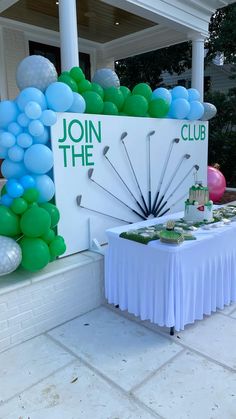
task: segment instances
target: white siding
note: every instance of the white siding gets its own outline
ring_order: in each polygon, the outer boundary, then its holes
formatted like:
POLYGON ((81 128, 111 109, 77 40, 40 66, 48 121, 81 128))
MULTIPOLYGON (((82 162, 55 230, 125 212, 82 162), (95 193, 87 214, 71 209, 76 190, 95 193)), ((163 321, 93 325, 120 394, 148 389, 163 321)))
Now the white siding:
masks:
POLYGON ((16 70, 18 65, 23 58, 27 55, 26 46, 24 35, 24 32, 18 30, 14 30, 5 28, 3 30, 3 37, 5 56, 6 69, 8 92, 8 98, 13 99, 17 96, 19 92, 16 83, 16 70))
MULTIPOLYGON (((230 75, 232 74, 230 65, 218 66, 213 64, 206 67, 204 74, 206 78, 208 75, 211 79, 211 89, 214 91, 220 91, 225 93, 231 88, 236 86, 235 80, 230 79, 230 75)), ((189 81, 189 88, 191 84, 191 68, 179 75, 175 73, 172 75, 167 72, 163 72, 161 75, 164 84, 170 86, 174 86, 178 84, 178 81, 183 79, 189 81)))

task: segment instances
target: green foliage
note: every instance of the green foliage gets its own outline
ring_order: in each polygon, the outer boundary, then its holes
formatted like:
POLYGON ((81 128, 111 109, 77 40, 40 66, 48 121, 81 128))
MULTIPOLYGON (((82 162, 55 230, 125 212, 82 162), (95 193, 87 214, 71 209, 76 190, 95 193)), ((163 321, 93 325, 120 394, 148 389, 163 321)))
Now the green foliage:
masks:
POLYGON ((224 52, 225 62, 228 63, 236 64, 236 53, 235 49, 236 41, 236 2, 223 8, 217 10, 215 14, 212 16, 209 27, 209 31, 210 35, 206 43, 206 47, 208 50, 207 59, 210 60, 215 57, 217 52, 224 52))
POLYGON ((236 187, 236 128, 236 89, 231 89, 227 95, 219 92, 211 92, 205 97, 205 101, 212 103, 217 107, 217 113, 216 117, 209 121, 209 146, 208 159, 210 166, 217 162, 220 166, 220 170, 226 178, 227 186, 236 187))
POLYGON ((167 71, 172 74, 175 72, 180 75, 185 70, 191 67, 191 42, 187 42, 181 44, 146 53, 120 60, 116 63, 115 70, 119 77, 121 84, 126 86, 132 89, 138 83, 148 83, 152 89, 156 88, 160 84, 162 80, 160 76, 163 71, 167 71))

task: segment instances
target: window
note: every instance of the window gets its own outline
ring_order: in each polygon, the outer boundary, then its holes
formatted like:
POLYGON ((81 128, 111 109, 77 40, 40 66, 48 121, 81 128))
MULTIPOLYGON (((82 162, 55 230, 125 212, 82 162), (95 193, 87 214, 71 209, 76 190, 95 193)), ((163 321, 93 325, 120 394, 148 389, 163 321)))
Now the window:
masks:
POLYGON ((210 76, 205 76, 204 79, 204 91, 205 93, 209 91, 211 88, 211 80, 210 76))
MULTIPOLYGON (((29 41, 29 51, 30 55, 40 55, 45 57, 51 61, 54 65, 59 75, 61 73, 61 71, 60 48, 54 46, 43 44, 37 42, 29 41)), ((82 69, 84 72, 86 79, 90 79, 91 75, 90 68, 90 58, 89 54, 79 52, 79 64, 82 69)))

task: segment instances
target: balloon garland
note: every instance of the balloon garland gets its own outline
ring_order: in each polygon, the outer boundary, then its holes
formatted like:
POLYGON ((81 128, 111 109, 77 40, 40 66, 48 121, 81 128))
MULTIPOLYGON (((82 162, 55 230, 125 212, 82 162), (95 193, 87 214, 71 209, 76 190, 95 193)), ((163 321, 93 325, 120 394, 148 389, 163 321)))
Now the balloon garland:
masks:
POLYGON ((9 254, 9 245, 14 249, 11 255, 15 255, 10 263, 6 263, 6 257, 2 256, 0 264, 0 275, 6 274, 16 269, 20 264, 27 270, 34 272, 44 268, 49 262, 54 260, 65 252, 66 246, 63 237, 57 235, 56 228, 60 218, 59 210, 52 201, 55 193, 55 188, 51 172, 53 165, 53 157, 50 145, 50 127, 57 122, 57 112, 68 112, 160 118, 209 119, 217 114, 214 105, 201 103, 199 91, 192 89, 187 89, 181 86, 177 86, 170 90, 163 88, 158 88, 153 91, 147 83, 140 83, 135 86, 132 91, 125 86, 120 86, 119 78, 115 72, 106 68, 97 70, 91 82, 87 80, 81 68, 76 66, 67 72, 63 72, 58 78, 56 70, 52 63, 44 57, 34 55, 25 58, 18 66, 16 74, 16 80, 20 92, 15 100, 5 100, 0 103, 0 158, 4 160, 0 169, 7 182, 1 192, 0 205, 0 237, 7 238, 5 254, 9 254))

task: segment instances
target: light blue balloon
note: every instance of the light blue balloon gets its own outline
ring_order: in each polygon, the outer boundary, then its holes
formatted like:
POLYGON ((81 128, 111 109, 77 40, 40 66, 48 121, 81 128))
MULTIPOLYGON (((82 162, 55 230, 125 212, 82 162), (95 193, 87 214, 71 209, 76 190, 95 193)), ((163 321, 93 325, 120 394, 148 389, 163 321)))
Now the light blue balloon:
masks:
POLYGON ((24 133, 24 132, 18 135, 16 140, 18 145, 23 148, 27 148, 31 146, 33 144, 33 140, 32 135, 31 137, 28 133, 24 133))
POLYGON ((173 88, 171 93, 172 95, 172 100, 178 99, 180 98, 188 100, 188 91, 185 87, 181 86, 177 86, 173 88))
POLYGON ((45 97, 41 90, 38 89, 34 87, 28 87, 24 89, 23 89, 17 97, 16 102, 19 108, 23 113, 26 106, 28 102, 32 101, 37 102, 40 106, 43 111, 47 108, 47 105, 45 97))
POLYGON ((64 112, 68 110, 72 105, 73 101, 73 93, 69 86, 64 83, 60 82, 56 82, 51 84, 50 84, 46 90, 45 95, 48 106, 48 108, 57 112, 64 112))
POLYGON ((190 88, 189 90, 188 88, 188 98, 189 102, 195 101, 199 101, 200 99, 200 94, 198 90, 194 88, 190 88))
POLYGON ((0 128, 7 128, 8 125, 12 122, 16 121, 19 111, 14 101, 7 100, 3 100, 5 101, 0 102, 0 128))
POLYGON ((6 179, 15 178, 17 179, 27 174, 27 171, 23 162, 12 162, 10 159, 6 158, 2 163, 1 168, 2 174, 6 179))
POLYGON ((24 152, 23 148, 18 145, 15 145, 9 149, 8 152, 8 157, 11 161, 15 162, 19 162, 23 160, 24 156, 24 152))
POLYGON ((46 127, 45 126, 43 134, 41 136, 33 137, 33 143, 36 144, 46 144, 49 140, 50 136, 49 133, 49 129, 46 127))
POLYGON ((16 137, 12 134, 6 131, 5 131, 0 134, 0 146, 7 148, 9 148, 16 144, 16 137))
POLYGON ((24 189, 22 185, 15 179, 10 179, 6 182, 5 187, 6 185, 6 190, 8 194, 11 198, 17 198, 22 196, 24 192, 24 189))
POLYGON ((37 190, 39 191, 39 197, 38 202, 41 203, 50 201, 53 197, 55 193, 55 188, 54 183, 51 178, 47 175, 40 175, 38 176, 34 176, 35 181, 37 190))
POLYGON ((24 114, 26 113, 23 113, 19 114, 19 115, 17 119, 18 124, 22 127, 24 128, 28 127, 29 123, 30 123, 30 119, 24 114))
POLYGON ((17 122, 13 122, 8 125, 7 130, 12 134, 16 136, 23 132, 23 130, 22 126, 20 126, 17 122))
POLYGON ((172 101, 170 108, 170 113, 172 118, 179 119, 185 119, 188 114, 190 110, 190 106, 189 102, 186 99, 180 98, 173 100, 172 101))
POLYGON ((35 181, 33 177, 29 175, 26 175, 22 177, 19 180, 19 181, 25 190, 31 188, 35 188, 35 181))
POLYGON ((42 114, 42 110, 40 105, 37 102, 31 101, 26 104, 24 111, 26 115, 29 119, 36 119, 40 118, 41 114, 42 114))
POLYGON ((190 110, 188 114, 187 115, 187 119, 190 120, 197 120, 201 118, 203 116, 204 112, 204 107, 202 103, 198 101, 194 101, 190 102, 190 110))
POLYGON ((13 198, 8 195, 9 194, 5 194, 1 196, 0 200, 0 204, 7 207, 10 207, 13 201, 13 198))
POLYGON ((43 124, 43 125, 47 126, 51 126, 55 124, 57 120, 57 115, 54 111, 50 110, 44 110, 40 119, 43 124))
POLYGON ((76 92, 73 92, 73 101, 72 105, 68 110, 68 112, 80 113, 84 113, 86 108, 86 103, 83 97, 83 96, 76 92))
POLYGON ((40 136, 43 135, 44 131, 44 126, 40 120, 34 120, 30 122, 28 128, 30 134, 34 137, 40 136))
POLYGON ((5 159, 7 157, 8 153, 8 149, 4 147, 0 146, 0 159, 5 159))
POLYGON ((41 144, 33 144, 31 147, 26 150, 24 157, 24 163, 26 168, 31 172, 37 174, 44 174, 48 172, 53 166, 53 154, 49 147, 46 146, 41 144))
POLYGON ((167 104, 170 104, 172 100, 172 96, 169 90, 165 88, 161 87, 160 88, 156 88, 152 93, 151 98, 151 100, 159 98, 163 99, 169 103, 167 104))

